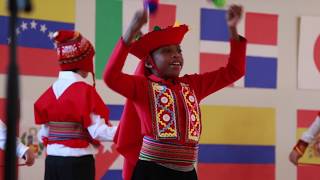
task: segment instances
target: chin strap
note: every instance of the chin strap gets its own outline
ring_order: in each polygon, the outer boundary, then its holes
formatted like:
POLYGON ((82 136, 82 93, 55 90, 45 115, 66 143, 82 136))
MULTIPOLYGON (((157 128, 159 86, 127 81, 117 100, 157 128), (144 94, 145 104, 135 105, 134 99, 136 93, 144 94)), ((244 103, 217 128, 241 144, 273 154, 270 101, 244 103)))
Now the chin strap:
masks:
POLYGON ((152 67, 151 68, 157 72, 159 75, 161 79, 163 76, 163 75, 160 71, 156 64, 155 63, 154 59, 150 56, 149 55, 150 61, 150 63, 152 67))

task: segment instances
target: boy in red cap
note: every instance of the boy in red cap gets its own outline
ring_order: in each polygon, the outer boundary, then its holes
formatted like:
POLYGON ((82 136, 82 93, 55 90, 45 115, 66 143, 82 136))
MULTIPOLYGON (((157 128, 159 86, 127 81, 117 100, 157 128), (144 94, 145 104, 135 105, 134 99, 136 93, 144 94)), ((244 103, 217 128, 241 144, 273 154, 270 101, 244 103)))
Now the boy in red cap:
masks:
POLYGON ((199 103, 205 97, 230 84, 243 76, 245 72, 246 40, 238 35, 236 28, 242 14, 242 6, 232 5, 227 12, 227 21, 231 36, 231 50, 228 65, 224 68, 203 74, 186 75, 179 77, 183 64, 183 58, 180 44, 185 34, 188 30, 188 26, 184 25, 162 29, 156 29, 134 41, 141 28, 147 21, 147 11, 137 11, 127 31, 117 44, 107 64, 104 75, 104 81, 110 88, 124 96, 128 99, 114 140, 117 145, 117 149, 125 158, 123 170, 123 176, 125 180, 154 180, 173 179, 196 180, 197 176, 194 166, 197 161, 199 140, 202 128, 199 103), (141 60, 135 75, 122 74, 122 67, 129 52, 141 60))
POLYGON ((96 91, 95 87, 86 82, 85 78, 91 73, 94 81, 93 59, 95 52, 91 43, 78 32, 74 31, 59 31, 53 36, 56 42, 58 58, 61 70, 58 79, 40 97, 34 104, 35 123, 42 125, 38 135, 39 138, 46 146, 47 155, 45 163, 45 180, 95 180, 95 167, 93 154, 95 153, 95 147, 99 146, 101 141, 112 141, 117 127, 112 126, 109 120, 109 112, 105 104, 96 91))
POLYGON ((313 144, 313 148, 314 148, 316 154, 319 155, 320 153, 320 139, 319 135, 320 131, 320 113, 318 113, 317 117, 311 125, 306 132, 303 133, 303 134, 294 147, 291 152, 289 156, 289 159, 293 164, 298 165, 298 161, 304 154, 309 144, 313 144))
MULTIPOLYGON (((31 166, 34 164, 34 160, 35 160, 34 154, 31 149, 23 144, 18 140, 16 142, 17 146, 16 147, 16 153, 18 157, 24 159, 26 165, 31 166)), ((0 119, 0 149, 3 150, 5 149, 6 134, 7 128, 4 122, 0 119)))

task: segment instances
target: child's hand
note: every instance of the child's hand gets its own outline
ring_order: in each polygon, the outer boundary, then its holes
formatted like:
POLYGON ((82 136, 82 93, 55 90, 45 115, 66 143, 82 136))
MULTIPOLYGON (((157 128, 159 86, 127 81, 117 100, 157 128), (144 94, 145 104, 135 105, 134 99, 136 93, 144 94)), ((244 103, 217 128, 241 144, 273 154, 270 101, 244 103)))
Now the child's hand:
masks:
POLYGON ((145 10, 140 10, 136 12, 130 24, 128 29, 125 34, 123 38, 124 42, 128 45, 132 42, 134 38, 140 31, 143 25, 147 23, 147 11, 145 10))
POLYGON ((242 16, 243 10, 242 6, 233 4, 233 5, 230 6, 227 11, 227 25, 232 28, 235 28, 239 22, 242 16))
POLYGON ((289 156, 289 160, 295 165, 299 164, 298 163, 298 160, 302 157, 299 153, 294 150, 292 150, 289 156))
POLYGON ((25 157, 25 161, 26 165, 31 166, 34 164, 35 158, 34 154, 30 148, 25 152, 24 157, 25 157))

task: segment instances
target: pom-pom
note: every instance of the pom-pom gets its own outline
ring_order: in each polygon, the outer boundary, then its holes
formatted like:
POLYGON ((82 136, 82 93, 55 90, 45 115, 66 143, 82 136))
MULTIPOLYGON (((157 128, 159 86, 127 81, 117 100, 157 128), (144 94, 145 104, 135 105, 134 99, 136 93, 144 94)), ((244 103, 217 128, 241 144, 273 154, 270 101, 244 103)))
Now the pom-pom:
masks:
POLYGON ((74 31, 63 30, 59 30, 61 31, 58 31, 53 34, 53 38, 56 42, 60 43, 64 43, 69 41, 72 40, 74 40, 77 36, 78 38, 79 33, 74 31))
POLYGON ((157 11, 159 3, 159 0, 144 0, 144 5, 145 9, 148 9, 150 13, 151 14, 155 13, 157 11))

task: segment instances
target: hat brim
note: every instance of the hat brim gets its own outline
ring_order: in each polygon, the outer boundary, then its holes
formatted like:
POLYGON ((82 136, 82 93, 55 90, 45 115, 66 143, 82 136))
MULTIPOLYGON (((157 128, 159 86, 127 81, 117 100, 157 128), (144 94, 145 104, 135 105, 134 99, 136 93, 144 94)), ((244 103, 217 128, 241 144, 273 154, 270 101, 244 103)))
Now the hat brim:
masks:
POLYGON ((146 34, 139 39, 132 43, 130 50, 130 53, 134 55, 138 58, 142 60, 143 60, 153 51, 161 47, 171 45, 177 45, 181 43, 184 37, 184 36, 188 30, 188 26, 186 25, 179 25, 181 26, 173 27, 171 26, 164 29, 152 31, 146 34))

